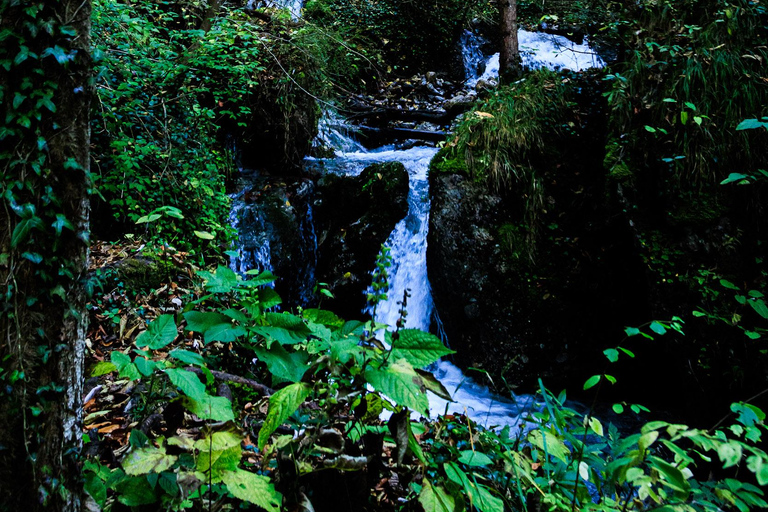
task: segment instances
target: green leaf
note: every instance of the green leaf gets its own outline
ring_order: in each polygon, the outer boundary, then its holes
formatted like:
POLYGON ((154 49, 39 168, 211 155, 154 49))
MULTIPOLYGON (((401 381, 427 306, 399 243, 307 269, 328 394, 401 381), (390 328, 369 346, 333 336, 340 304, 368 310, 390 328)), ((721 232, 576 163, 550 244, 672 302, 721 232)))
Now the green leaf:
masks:
POLYGON ((259 289, 258 296, 259 303, 262 309, 265 310, 281 304, 282 301, 279 295, 271 288, 264 287, 259 289))
POLYGON ((417 374, 421 377, 426 389, 441 398, 453 403, 453 399, 448 391, 444 386, 434 375, 434 374, 426 370, 416 369, 417 374))
POLYGON ((204 358, 198 353, 182 349, 173 349, 169 354, 169 356, 187 364, 199 366, 205 366, 206 363, 204 358))
POLYGON ((727 280, 723 279, 720 279, 719 282, 723 287, 729 289, 739 291, 739 287, 735 285, 731 282, 727 280))
POLYGON ((11 248, 16 248, 26 239, 28 234, 31 229, 42 229, 43 225, 42 221, 39 217, 34 216, 24 219, 18 222, 13 231, 11 238, 11 248))
POLYGON ((583 387, 584 391, 585 390, 589 389, 595 386, 600 380, 601 379, 601 375, 594 375, 588 379, 585 383, 583 387))
POLYGON ((641 332, 638 328, 634 327, 627 327, 626 329, 625 327, 625 332, 626 336, 630 337, 633 336, 640 334, 641 332))
POLYGON ((570 451, 563 441, 553 434, 547 431, 533 430, 528 434, 528 440, 535 446, 545 453, 554 457, 565 463, 570 455, 570 451))
POLYGON ((758 484, 762 486, 768 485, 768 460, 765 456, 753 455, 747 459, 747 468, 755 474, 758 484))
POLYGON ((619 403, 615 403, 612 407, 613 411, 617 414, 622 414, 624 411, 624 407, 623 405, 619 403))
POLYGON ((165 448, 160 448, 149 446, 141 449, 134 450, 126 456, 122 463, 123 470, 129 475, 141 475, 149 473, 159 473, 168 469, 176 462, 177 457, 166 453, 165 448))
POLYGON ((226 293, 231 292, 234 288, 238 287, 241 281, 239 276, 229 268, 219 265, 214 273, 203 271, 197 272, 205 281, 205 288, 212 293, 226 293))
POLYGON ((768 128, 768 123, 762 122, 757 119, 746 119, 739 123, 736 128, 737 131, 743 130, 754 129, 758 129, 762 127, 768 128))
POLYGON ((394 347, 392 351, 392 356, 395 360, 403 358, 415 368, 423 368, 438 360, 444 356, 455 352, 445 347, 441 340, 436 336, 417 329, 403 329, 399 331, 399 339, 394 342, 394 347))
POLYGON ((768 319, 768 307, 765 302, 761 299, 753 299, 748 301, 747 301, 754 311, 760 315, 763 319, 768 319))
POLYGON ((262 286, 274 282, 277 278, 272 272, 268 271, 249 270, 245 274, 249 276, 256 275, 256 277, 249 278, 248 283, 252 286, 262 286))
POLYGON ((625 354, 631 358, 635 358, 635 354, 631 351, 627 349, 622 347, 618 347, 618 349, 625 353, 625 354))
POLYGON ((161 315, 149 324, 148 329, 137 336, 135 342, 137 347, 147 347, 150 349, 155 350, 163 348, 172 342, 177 337, 177 327, 173 315, 161 315))
POLYGON ((112 362, 105 361, 101 361, 95 365, 91 373, 91 377, 96 377, 104 375, 112 372, 117 370, 117 366, 112 362))
POLYGON ((675 493, 677 498, 683 500, 687 499, 691 490, 690 484, 682 473, 678 468, 655 456, 651 456, 650 459, 654 468, 665 477, 663 483, 677 492, 675 493))
POLYGON ((256 505, 268 511, 272 510, 279 511, 282 504, 282 495, 274 487, 269 477, 252 473, 244 470, 236 469, 238 470, 225 472, 221 475, 223 483, 227 486, 228 491, 236 498, 256 505))
POLYGON ((594 417, 590 417, 589 420, 589 425, 592 430, 599 436, 603 436, 604 435, 604 431, 602 423, 596 418, 594 417))
POLYGON ((481 467, 486 466, 492 464, 492 460, 486 455, 484 453, 470 450, 464 450, 459 452, 459 456, 458 461, 469 466, 476 467, 481 467))
POLYGON ((225 324, 219 324, 212 327, 205 332, 204 337, 205 344, 217 341, 227 343, 234 342, 238 338, 247 334, 247 332, 245 328, 241 326, 232 325, 228 319, 225 324))
POLYGON ((619 357, 619 351, 613 348, 610 348, 603 351, 603 352, 607 359, 612 363, 616 362, 619 357))
MULTIPOLYGON (((212 483, 220 483, 227 472, 237 470, 242 454, 242 450, 238 441, 237 445, 222 449, 202 450, 197 458, 196 471, 206 475, 206 480, 212 483)), ((199 440, 194 446, 199 449, 197 444, 210 442, 210 438, 199 440)))
POLYGON ((140 373, 146 377, 152 375, 157 367, 157 363, 149 359, 142 357, 137 357, 134 362, 136 366, 140 373))
POLYGON ((650 329, 657 334, 662 335, 666 334, 666 328, 660 323, 656 321, 653 321, 650 325, 650 329))
POLYGON ((746 179, 751 178, 751 176, 749 175, 738 173, 730 173, 728 177, 720 182, 721 185, 723 185, 735 182, 739 182, 746 179))
POLYGON ((400 359, 379 369, 369 366, 365 371, 364 376, 374 389, 382 393, 399 404, 426 415, 429 404, 424 383, 421 378, 407 361, 400 359))
POLYGON ((743 455, 741 442, 732 441, 719 445, 717 449, 718 456, 723 464, 723 469, 737 465, 740 461, 743 455))
POLYGON ((255 347, 254 351, 259 359, 265 362, 270 373, 282 381, 299 382, 308 368, 307 364, 308 356, 305 352, 298 352, 288 353, 286 349, 279 343, 273 343, 269 350, 259 347, 255 347))
POLYGON ((185 397, 184 406, 191 412, 202 420, 210 420, 218 422, 234 421, 235 418, 230 400, 225 397, 206 395, 199 400, 188 397, 185 397))
POLYGON ((302 313, 304 318, 312 322, 323 325, 332 329, 333 330, 339 330, 344 324, 344 320, 340 318, 332 312, 326 310, 316 309, 305 309, 302 313))
POLYGON ((199 238, 205 240, 213 240, 215 237, 215 235, 210 233, 206 231, 198 231, 196 230, 192 232, 199 238))
POLYGON ((455 512, 456 506, 454 498, 450 495, 440 486, 432 486, 428 479, 424 478, 422 482, 423 486, 418 499, 425 512, 455 512))
POLYGON ((84 475, 84 489, 93 499, 97 503, 102 510, 106 504, 107 494, 107 488, 103 481, 95 472, 87 471, 84 475))
POLYGON ((205 390, 205 385, 201 382, 196 374, 186 370, 178 369, 166 369, 165 372, 173 384, 178 387, 181 391, 194 400, 202 400, 208 396, 205 390))
POLYGON ((309 396, 311 389, 307 384, 301 383, 294 383, 278 391, 270 397, 268 413, 259 433, 258 438, 258 446, 262 451, 272 433, 292 414, 293 414, 304 401, 309 396))
POLYGON ((213 312, 207 312, 189 311, 183 315, 187 323, 186 329, 190 331, 204 333, 212 327, 223 323, 227 325, 231 323, 230 319, 226 316, 222 314, 213 312))
POLYGON ((113 351, 110 355, 111 362, 114 364, 118 371, 120 376, 133 380, 137 380, 141 378, 141 375, 136 366, 128 355, 118 351, 113 351))

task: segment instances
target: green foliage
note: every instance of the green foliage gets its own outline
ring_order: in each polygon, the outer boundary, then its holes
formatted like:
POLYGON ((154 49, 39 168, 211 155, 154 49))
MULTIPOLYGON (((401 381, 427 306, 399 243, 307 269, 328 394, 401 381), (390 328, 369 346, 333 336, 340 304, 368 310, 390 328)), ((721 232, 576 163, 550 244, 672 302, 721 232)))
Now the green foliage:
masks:
MULTIPOLYGON (((471 177, 487 185, 490 190, 520 197, 519 208, 523 222, 516 228, 524 230, 525 250, 518 249, 513 252, 524 253, 532 259, 535 252, 535 241, 538 233, 544 198, 543 186, 535 169, 546 162, 548 146, 569 130, 566 113, 572 105, 568 98, 568 87, 561 76, 547 70, 538 70, 519 82, 496 90, 463 117, 456 128, 454 140, 447 145, 438 156, 443 158, 430 169, 440 172, 448 172, 465 167, 471 177), (458 164, 462 159, 464 166, 458 164)), ((515 243, 520 237, 516 236, 508 242, 515 243)))
POLYGON ((648 1, 640 3, 621 15, 623 21, 616 25, 630 51, 626 63, 612 67, 616 72, 608 74, 611 90, 606 93, 612 112, 613 131, 623 134, 627 160, 634 169, 665 164, 673 173, 676 186, 711 184, 724 178, 724 172, 753 170, 766 165, 765 152, 758 149, 765 145, 766 133, 762 130, 743 131, 754 125, 744 119, 764 116, 768 97, 761 71, 768 55, 765 47, 753 43, 768 36, 765 8, 757 3, 745 1, 729 2, 714 0, 666 1, 662 2, 648 1))

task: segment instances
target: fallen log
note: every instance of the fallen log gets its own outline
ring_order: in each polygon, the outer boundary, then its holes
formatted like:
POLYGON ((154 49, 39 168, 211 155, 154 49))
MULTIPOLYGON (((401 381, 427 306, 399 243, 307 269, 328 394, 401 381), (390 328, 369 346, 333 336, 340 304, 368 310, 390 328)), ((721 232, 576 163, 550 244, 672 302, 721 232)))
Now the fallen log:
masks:
POLYGON ((367 143, 375 142, 413 139, 434 142, 439 142, 447 139, 447 132, 443 131, 433 131, 401 128, 385 127, 373 127, 362 125, 357 127, 367 143))

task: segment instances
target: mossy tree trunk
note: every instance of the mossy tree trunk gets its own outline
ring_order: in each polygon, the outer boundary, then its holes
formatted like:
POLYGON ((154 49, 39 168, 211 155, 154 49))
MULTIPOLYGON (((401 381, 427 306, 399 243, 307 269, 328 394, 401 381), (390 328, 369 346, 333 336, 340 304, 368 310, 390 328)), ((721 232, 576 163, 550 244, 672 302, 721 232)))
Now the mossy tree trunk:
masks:
POLYGON ((514 81, 520 78, 522 71, 521 60, 519 52, 517 11, 517 4, 516 0, 500 0, 500 9, 502 40, 502 45, 500 55, 500 79, 506 83, 514 81))
POLYGON ((89 0, 1 0, 0 5, 0 110, 4 123, 0 129, 0 346, 0 510, 39 510, 74 511, 81 510, 81 474, 79 456, 81 446, 83 373, 86 323, 84 282, 88 252, 89 212, 88 198, 89 182, 90 28, 91 5, 89 0))

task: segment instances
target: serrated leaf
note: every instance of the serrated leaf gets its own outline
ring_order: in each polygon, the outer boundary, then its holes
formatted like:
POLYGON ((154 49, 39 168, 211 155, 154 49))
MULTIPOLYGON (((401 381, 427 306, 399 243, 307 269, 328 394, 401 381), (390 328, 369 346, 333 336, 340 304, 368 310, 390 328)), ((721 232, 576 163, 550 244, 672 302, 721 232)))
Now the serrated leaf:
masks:
POLYGON ((415 368, 423 368, 438 360, 444 356, 456 352, 447 348, 438 337, 417 329, 401 329, 399 332, 399 338, 395 341, 391 356, 395 359, 404 359, 415 368))
POLYGON ((259 432, 258 439, 259 450, 263 449, 272 433, 292 414, 293 414, 304 401, 309 396, 311 389, 307 384, 301 383, 294 383, 278 391, 270 396, 267 416, 259 432))
MULTIPOLYGON (((200 472, 206 475, 206 481, 210 481, 210 483, 220 483, 225 473, 237 470, 241 458, 242 450, 239 444, 222 450, 201 451, 197 458, 196 471, 200 472)), ((206 441, 209 439, 205 439, 201 441, 206 441)))
POLYGON ((276 490, 269 477, 237 469, 239 470, 224 472, 222 475, 222 481, 226 485, 229 492, 236 498, 256 505, 268 511, 279 511, 282 504, 282 495, 276 490))
POLYGON ((173 315, 161 315, 151 322, 146 330, 137 336, 135 343, 137 347, 146 347, 150 349, 155 350, 163 348, 172 342, 177 337, 177 327, 173 315))
POLYGON ((282 381, 299 382, 308 368, 307 364, 308 356, 305 352, 297 352, 289 353, 281 344, 277 343, 271 346, 268 350, 261 347, 254 348, 257 357, 261 360, 265 362, 270 373, 282 381))
POLYGON ((470 450, 463 450, 459 452, 458 461, 466 465, 474 467, 480 467, 487 466, 492 464, 492 460, 488 456, 481 452, 470 450))
POLYGON ((208 396, 205 390, 205 385, 201 382, 196 374, 186 370, 180 369, 166 369, 165 372, 173 384, 189 397, 195 400, 202 400, 207 396, 208 396))
POLYGON ((202 452, 223 451, 235 447, 239 447, 243 440, 241 436, 233 432, 227 431, 216 432, 206 438, 200 439, 194 442, 194 448, 202 452))
POLYGON ((264 310, 271 308, 278 305, 282 303, 280 296, 271 288, 266 287, 264 288, 260 288, 258 294, 259 303, 260 307, 264 310))
POLYGON ((425 477, 423 484, 418 500, 425 512, 454 512, 456 507, 454 498, 447 493, 441 486, 432 486, 429 481, 425 477))
POLYGON ((421 378, 407 361, 401 359, 392 364, 389 364, 382 368, 375 368, 369 365, 364 374, 365 378, 374 389, 382 393, 399 404, 425 415, 429 406, 425 386, 421 378))
POLYGON ((135 450, 128 454, 122 462, 122 466, 127 475, 141 475, 151 473, 159 473, 168 469, 177 461, 177 457, 173 455, 168 455, 164 448, 159 448, 151 446, 135 450))

